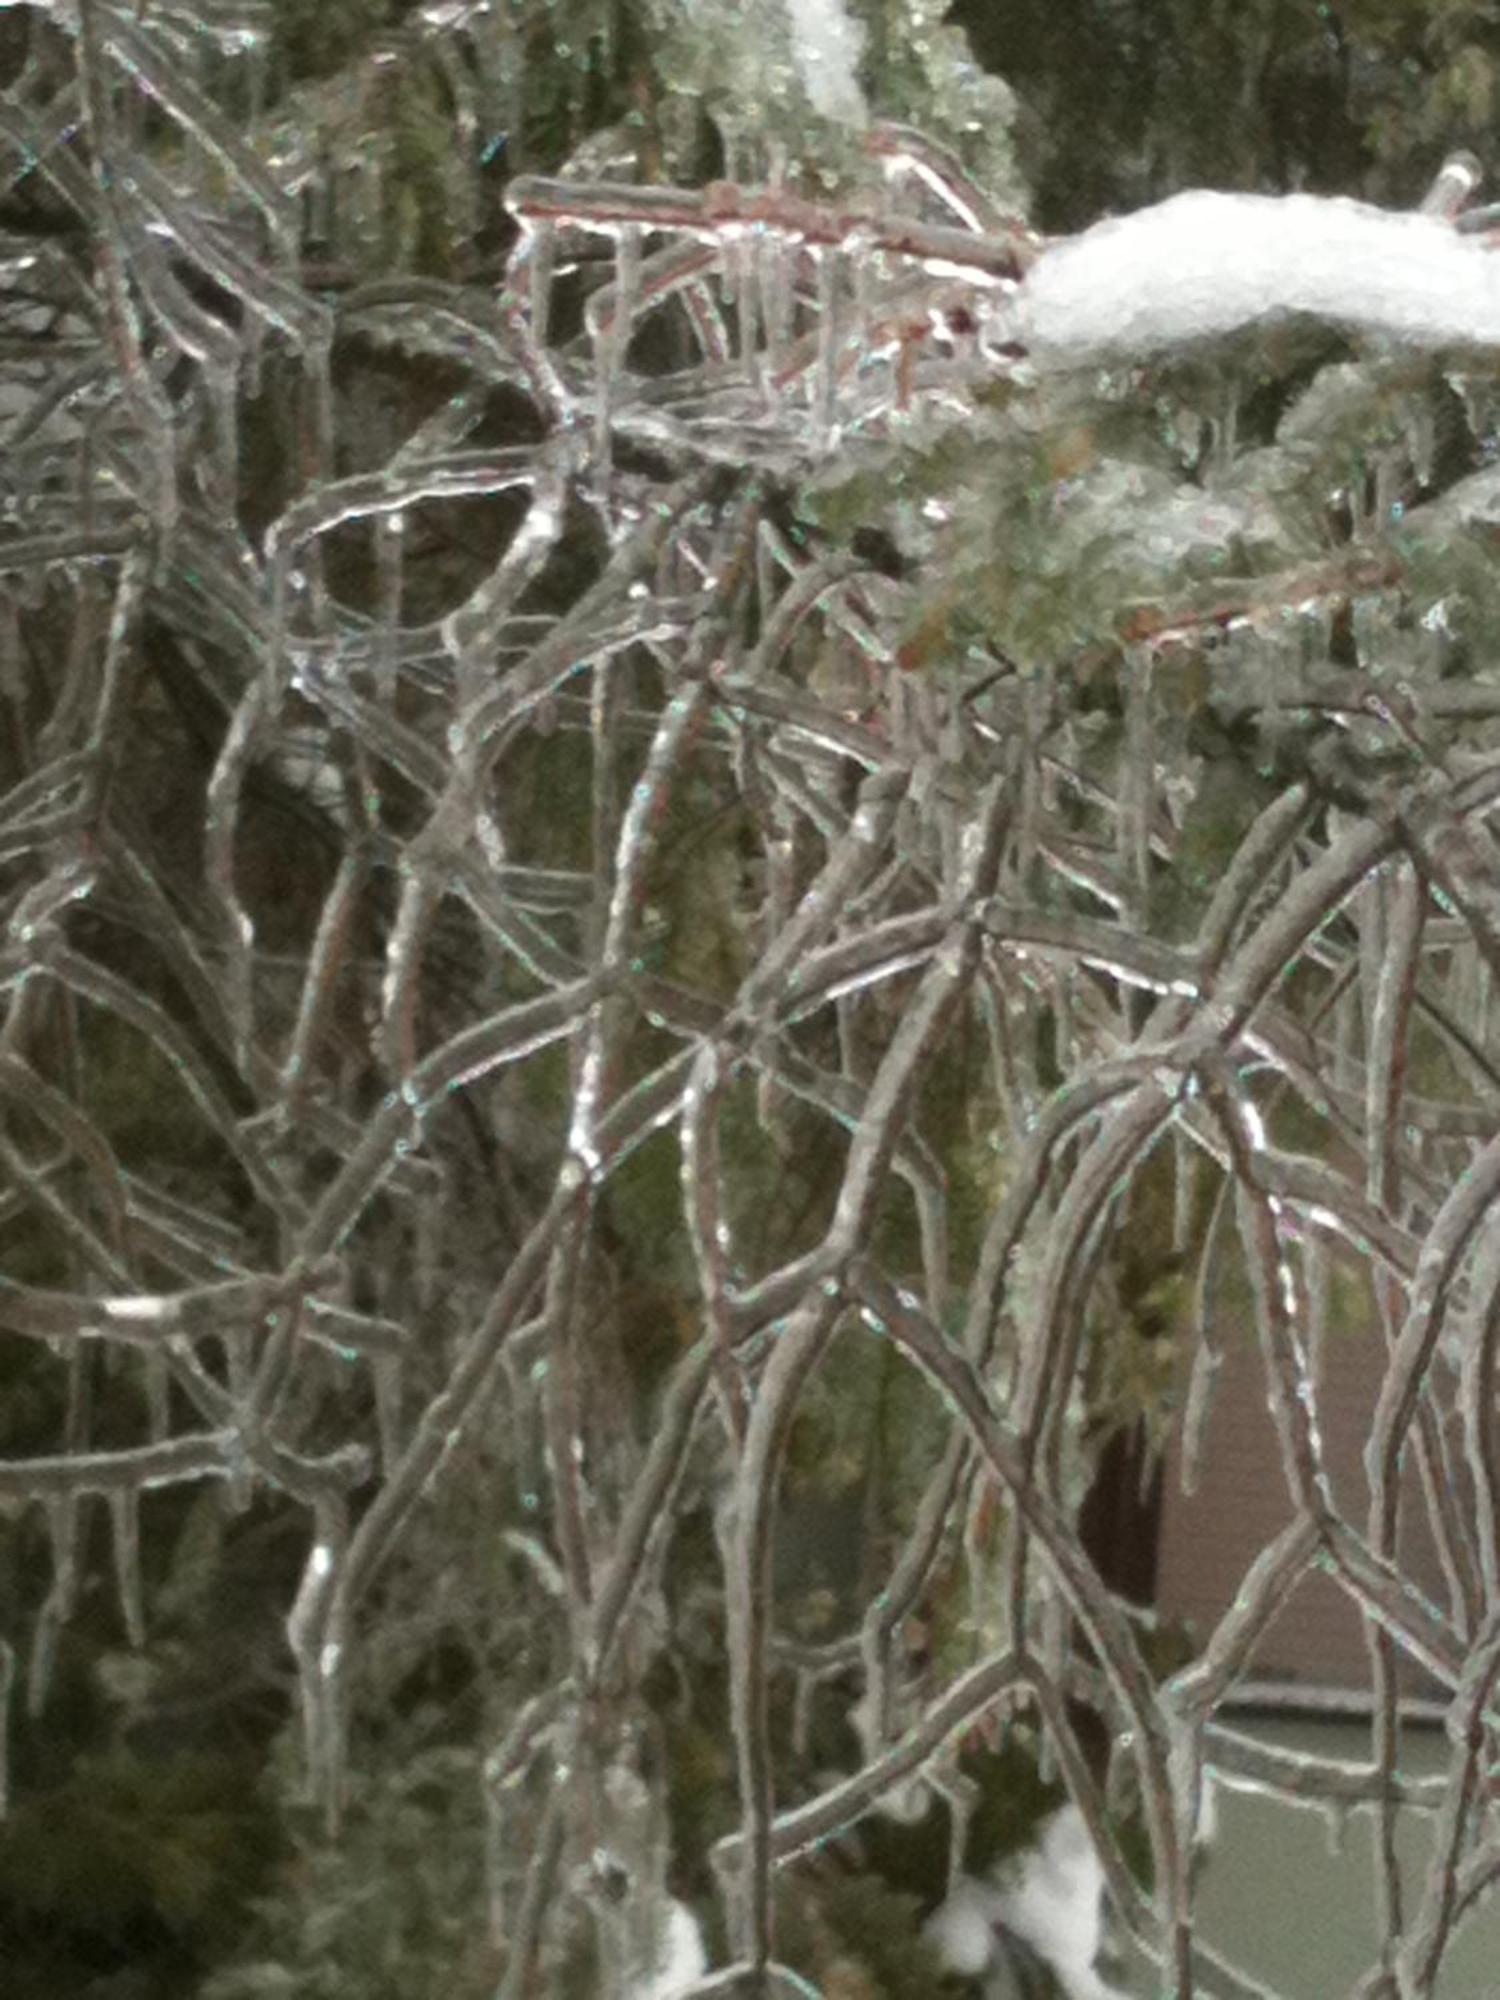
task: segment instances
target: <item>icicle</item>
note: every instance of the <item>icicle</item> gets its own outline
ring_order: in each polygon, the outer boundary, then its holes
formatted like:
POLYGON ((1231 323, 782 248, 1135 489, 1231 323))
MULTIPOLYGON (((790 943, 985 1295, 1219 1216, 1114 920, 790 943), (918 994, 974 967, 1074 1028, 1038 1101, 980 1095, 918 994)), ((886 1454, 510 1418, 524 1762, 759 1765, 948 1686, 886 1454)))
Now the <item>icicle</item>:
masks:
POLYGON ((334 402, 332 382, 332 327, 325 331, 320 329, 305 336, 302 354, 306 403, 306 442, 309 459, 303 470, 310 487, 333 478, 335 462, 334 435, 334 402))
POLYGON ((525 1776, 524 1767, 503 1777, 491 1769, 494 1759, 488 1759, 486 1765, 483 1798, 484 1835, 484 1875, 489 1938, 496 1947, 505 1944, 510 1928, 506 1878, 507 1872, 506 1846, 509 1827, 508 1801, 501 1796, 501 1786, 517 1787, 525 1776))
POLYGON ((49 1590, 39 1612, 33 1637, 28 1682, 28 1714, 34 1719, 42 1713, 50 1687, 59 1634, 75 1608, 78 1584, 78 1493, 70 1492, 48 1498, 44 1503, 51 1554, 52 1575, 49 1590))
POLYGON ((638 224, 621 225, 616 240, 614 308, 607 324, 602 325, 593 343, 596 378, 595 423, 596 476, 601 487, 607 487, 610 476, 613 416, 639 293, 642 233, 638 224))
POLYGON ((14 705, 26 700, 26 678, 20 640, 19 612, 15 599, 7 592, 0 600, 0 696, 14 705))
POLYGON ((1303 1241, 1302 1254, 1307 1302, 1307 1372, 1314 1392, 1324 1380, 1324 1355, 1330 1319, 1330 1262, 1326 1247, 1318 1236, 1310 1233, 1303 1241))
MULTIPOLYGON (((852 318, 858 328, 871 328, 880 319, 881 290, 879 261, 866 240, 851 243, 850 270, 852 318)), ((898 356, 904 343, 898 343, 898 356)))
POLYGON ((377 577, 377 623, 374 651, 374 679, 376 698, 388 708, 393 708, 396 694, 400 622, 403 588, 403 564, 406 518, 400 510, 378 517, 374 528, 377 577))
POLYGON ((133 1487, 111 1491, 109 1495, 115 1574, 123 1619, 129 1643, 139 1649, 146 1640, 140 1560, 139 1495, 133 1487))
POLYGON ((56 1649, 62 1621, 59 1615, 54 1594, 50 1592, 40 1609, 34 1629, 28 1669, 27 1714, 34 1722, 43 1714, 56 1660, 56 1649))
POLYGON ((772 616, 779 591, 780 573, 786 562, 785 545, 778 533, 770 524, 763 522, 757 528, 754 554, 756 599, 759 623, 763 626, 772 616))
POLYGON ((1126 719, 1118 779, 1120 806, 1118 830, 1120 866, 1138 922, 1143 922, 1150 881, 1150 824, 1157 779, 1153 719, 1153 651, 1148 647, 1127 648, 1122 659, 1126 719))
POLYGON ((819 1677, 813 1669, 799 1666, 795 1676, 792 1728, 793 1753, 800 1759, 805 1759, 809 1752, 814 1701, 820 1684, 819 1677))
POLYGON ((252 1037, 254 925, 239 899, 234 879, 234 851, 241 793, 265 708, 263 683, 255 682, 236 708, 208 785, 204 850, 205 872, 221 908, 226 950, 226 1005, 244 1063, 252 1037))
POLYGON ((418 1311, 425 1314, 433 1310, 442 1296, 444 1243, 447 1226, 441 1203, 436 1202, 418 1204, 415 1219, 415 1250, 413 1272, 413 1290, 418 1311))
POLYGON ((80 1496, 73 1491, 47 1499, 45 1505, 52 1562, 52 1592, 56 1599, 60 1619, 64 1622, 71 1618, 76 1607, 79 1578, 78 1556, 80 1496))
POLYGON ((1122 1821, 1129 1817, 1135 1786, 1136 1769, 1134 1752, 1135 1738, 1132 1731, 1126 1730, 1113 1735, 1110 1742, 1105 1782, 1105 1808, 1108 1815, 1117 1821, 1122 1821))
POLYGON ((1192 1242, 1198 1154, 1196 1150, 1180 1127, 1173 1125, 1173 1224, 1172 1247, 1177 1255, 1186 1255, 1192 1242))
POLYGON ((239 477, 238 429, 237 415, 238 381, 234 371, 215 366, 206 366, 199 372, 208 405, 212 438, 212 470, 206 482, 214 513, 228 519, 233 519, 237 504, 239 477))
MULTIPOLYGON (((1334 1047, 1333 1075, 1336 1086, 1353 1094, 1359 1092, 1362 1086, 1362 1068, 1358 1052, 1359 1030, 1359 995, 1352 986, 1335 1002, 1333 1043, 1334 1047)), ((1360 943, 1364 946, 1365 930, 1362 924, 1360 943)))
POLYGON ((246 80, 246 132, 254 144, 264 120, 269 67, 270 34, 255 29, 247 28, 240 31, 237 46, 246 80))
POLYGON ((153 1346, 147 1353, 145 1360, 145 1379, 149 1437, 152 1442, 159 1442, 168 1435, 170 1427, 169 1372, 167 1358, 159 1347, 153 1346))
POLYGON ((1397 503, 1404 484, 1405 462, 1399 447, 1375 447, 1372 453, 1373 468, 1369 486, 1371 502, 1365 526, 1369 533, 1382 534, 1396 516, 1397 503))
POLYGON ((400 1354, 381 1354, 370 1358, 375 1395, 381 1466, 389 1477, 398 1463, 402 1447, 403 1362, 400 1354))
POLYGON ((1418 487, 1427 488, 1432 483, 1436 450, 1436 425, 1432 408, 1426 399, 1412 398, 1405 405, 1406 444, 1413 479, 1418 487))
POLYGON ((816 449, 828 450, 836 440, 837 380, 839 340, 838 290, 839 286, 839 258, 834 250, 823 248, 814 252, 818 284, 817 346, 813 390, 812 428, 816 449))
POLYGON ((242 334, 242 343, 245 389, 246 396, 253 402, 261 397, 263 389, 263 368, 266 345, 266 324, 260 315, 248 315, 242 334))
POLYGON ((308 962, 290 1047, 282 1070, 279 1103, 284 1110, 304 1101, 320 1039, 342 963, 359 895, 366 877, 365 856, 357 850, 346 853, 321 911, 308 962))
POLYGON ((1476 968, 1475 983, 1476 987, 1472 1016, 1472 1030, 1480 1047, 1486 1047, 1489 1042, 1489 1019, 1493 980, 1490 964, 1487 958, 1481 958, 1476 968))
POLYGON ((555 267, 556 239, 554 225, 546 221, 530 224, 528 253, 526 262, 529 285, 529 308, 532 332, 538 348, 545 349, 549 343, 551 308, 551 293, 555 267))
POLYGON ((734 271, 734 291, 738 309, 738 356, 752 383, 756 383, 760 370, 758 346, 758 326, 756 274, 756 242, 750 235, 732 237, 726 252, 726 268, 732 266, 734 271))
POLYGON ((463 241, 473 240, 481 196, 478 167, 483 145, 478 95, 472 74, 455 38, 440 34, 427 42, 441 70, 453 108, 454 126, 458 142, 451 150, 449 170, 445 178, 450 207, 450 226, 455 237, 463 241))
POLYGON ((759 295, 759 315, 765 334, 766 365, 763 377, 763 388, 768 396, 774 395, 774 385, 785 360, 791 337, 794 313, 793 269, 796 250, 780 238, 766 234, 756 239, 756 266, 759 295))
POLYGON ((1197 1838, 1204 1811, 1205 1778, 1202 1759, 1202 1743, 1199 1729, 1173 1715, 1169 1722, 1168 1775, 1180 1842, 1185 1849, 1190 1849, 1197 1838))
MULTIPOLYGON (((247 1327, 234 1327, 225 1332, 222 1343, 225 1355, 228 1384, 236 1410, 244 1410, 249 1403, 253 1388, 254 1360, 254 1336, 247 1327)), ((254 1483, 250 1463, 242 1452, 236 1456, 224 1490, 227 1502, 234 1513, 244 1513, 253 1499, 254 1483)), ((268 1318, 273 1328, 277 1316, 272 1314, 268 1318)))
POLYGON ((1064 972, 1055 981, 1053 1001, 1053 1031, 1054 1063, 1060 1075, 1067 1076, 1073 1073, 1075 1058, 1074 1047, 1073 992, 1072 982, 1064 972))
MULTIPOLYGON (((1043 1587, 1036 1625, 1039 1662, 1046 1680, 1059 1689, 1066 1685, 1070 1613, 1060 1593, 1049 1587, 1043 1587)), ((1052 1784, 1058 1776, 1057 1749, 1051 1730, 1044 1726, 1040 1730, 1038 1765, 1038 1779, 1044 1785, 1052 1784)))
POLYGON ((347 1687, 346 1636, 334 1612, 338 1573, 347 1545, 347 1518, 342 1499, 321 1500, 315 1510, 315 1538, 304 1567, 302 1579, 285 1628, 297 1671, 310 1795, 322 1806, 331 1829, 337 1826, 343 1795, 343 1752, 347 1687))
POLYGON ((388 940, 380 996, 380 1021, 376 1039, 377 1052, 393 1081, 408 1077, 416 1061, 416 1017, 427 934, 441 897, 441 885, 432 869, 415 865, 402 867, 405 878, 388 940))
POLYGON ((1219 385, 1218 404, 1213 426, 1214 435, 1210 471, 1211 478, 1227 482, 1232 476, 1237 445, 1239 409, 1239 384, 1231 372, 1219 385))
POLYGON ((1187 1399, 1182 1422, 1180 1474, 1181 1491, 1191 1497, 1198 1489, 1215 1379, 1223 1357, 1204 1341, 1200 1341, 1194 1355, 1187 1399))
POLYGON ((10 1793, 9 1782, 11 1715, 16 1674, 15 1650, 6 1639, 0 1638, 0 1823, 8 1816, 10 1793))

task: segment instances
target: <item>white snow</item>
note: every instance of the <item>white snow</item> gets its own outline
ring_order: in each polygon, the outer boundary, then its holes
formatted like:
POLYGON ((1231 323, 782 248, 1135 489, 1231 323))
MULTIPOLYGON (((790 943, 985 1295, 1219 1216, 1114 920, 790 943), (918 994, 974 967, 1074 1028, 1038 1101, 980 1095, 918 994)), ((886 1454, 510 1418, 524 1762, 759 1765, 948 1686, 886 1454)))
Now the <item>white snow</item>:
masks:
POLYGON ((634 2000, 677 2000, 702 1978, 709 1965, 700 1928, 691 1911, 680 1901, 673 1899, 668 1902, 664 1933, 655 1963, 645 1983, 635 1989, 634 2000))
POLYGON ((1428 346, 1500 344, 1500 257, 1438 216, 1387 211, 1348 199, 1191 191, 1129 216, 1108 219, 1044 251, 1003 316, 1006 336, 1020 339, 1037 358, 1076 361, 1143 354, 1299 313, 1357 330, 1428 346))
POLYGON ((787 0, 794 55, 799 76, 815 110, 840 123, 863 126, 869 113, 855 72, 863 41, 863 28, 848 15, 842 0, 787 0))
POLYGON ((1001 1892, 970 1876, 958 1876, 945 1902, 926 1923, 926 1934, 946 1969, 969 1977, 985 1971, 995 1950, 994 1926, 1001 1916, 1001 1892))
POLYGON ((984 1971, 997 1948, 995 1930, 1000 1924, 1032 1947, 1053 1968, 1070 2000, 1121 2000, 1121 1996, 1093 1970, 1102 1940, 1104 1873, 1080 1810, 1070 1803, 1044 1822, 1036 1847, 993 1885, 972 1877, 959 1877, 945 1903, 929 1921, 926 1932, 946 1967, 970 1975, 984 1971))
POLYGON ((1033 1946, 1056 1970, 1071 2000, 1105 2000, 1114 1992, 1092 1970, 1102 1941, 1102 1901, 1104 1874, 1083 1816, 1075 1805, 1066 1805, 1051 1817, 1014 1886, 1002 1891, 1002 1916, 1009 1928, 1033 1946))

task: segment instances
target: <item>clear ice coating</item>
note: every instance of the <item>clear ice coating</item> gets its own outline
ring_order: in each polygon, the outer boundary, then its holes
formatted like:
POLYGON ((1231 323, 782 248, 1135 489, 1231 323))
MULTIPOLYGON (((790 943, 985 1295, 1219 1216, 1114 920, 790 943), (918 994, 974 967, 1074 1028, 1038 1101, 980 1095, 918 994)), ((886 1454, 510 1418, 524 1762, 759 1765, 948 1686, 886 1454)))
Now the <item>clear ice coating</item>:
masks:
POLYGON ((0 1803, 15 1693, 42 1727, 98 1563, 121 1639, 148 1664, 197 1541, 220 1551, 263 1501, 304 1535, 287 1626, 314 1802, 356 1844, 383 1786, 457 1797, 483 1765, 500 1994, 541 1990, 586 1942, 622 1994, 728 1990, 718 1935, 768 1991, 808 1989, 778 1958, 777 1873, 871 1816, 972 1811, 964 1757, 1024 1714, 1040 1770, 1071 1795, 1012 1878, 953 1881, 933 1938, 955 1969, 993 1969, 997 1923, 1089 1994, 1107 1926, 1173 1991, 1263 1992, 1193 1933, 1203 1776, 1314 1805, 1431 1818, 1442 1865, 1378 1948, 1406 1992, 1426 1991, 1494 1859, 1474 1793, 1495 1732, 1497 1207, 1500 702, 1494 678, 1498 261, 1460 212, 1197 191, 1047 243, 1019 216, 1005 89, 978 77, 935 0, 907 0, 910 99, 897 122, 865 79, 875 7, 646 5, 668 108, 544 151, 535 107, 586 102, 597 7, 542 52, 515 8, 463 0, 291 76, 273 9, 139 10, 90 0, 0 92, 8 185, 58 221, 0 241, 0 1329, 39 1425, 0 1460, 0 1530, 47 1551, 47 1581, 0 1645, 0 1803), (1248 1557, 1165 1690, 1147 1626, 1079 1520, 1107 1436, 1139 1434, 1143 1465, 1207 1504, 1219 1440, 1249 1409, 1284 1524, 1248 1557), (1421 1683, 1455 1746, 1448 1778, 1410 1780, 1388 1728, 1364 1765, 1269 1752, 1222 1721, 1268 1630, 1316 1573, 1369 1623, 1376 1708, 1421 1683), (692 1715, 705 1662, 727 1690, 730 1744, 705 1760, 723 1922, 671 1894, 662 1701, 692 1715), (380 1727, 436 1658, 471 1675, 485 1738, 382 1768, 380 1727), (1331 1476, 1336 1361, 1357 1342, 1372 1395, 1361 1460, 1331 1476), (857 1546, 825 1581, 795 1561, 855 1495, 857 1546), (1333 361, 1267 341, 1313 321, 1362 343, 1333 361), (1082 1702, 1113 1747, 1101 1792, 1072 1719, 1082 1702), (725 177, 700 185, 698 116, 717 123, 725 177), (1128 1810, 1151 1846, 1149 1895, 1121 1845, 1128 1810), (796 1685, 790 1750, 767 1708, 796 1685))

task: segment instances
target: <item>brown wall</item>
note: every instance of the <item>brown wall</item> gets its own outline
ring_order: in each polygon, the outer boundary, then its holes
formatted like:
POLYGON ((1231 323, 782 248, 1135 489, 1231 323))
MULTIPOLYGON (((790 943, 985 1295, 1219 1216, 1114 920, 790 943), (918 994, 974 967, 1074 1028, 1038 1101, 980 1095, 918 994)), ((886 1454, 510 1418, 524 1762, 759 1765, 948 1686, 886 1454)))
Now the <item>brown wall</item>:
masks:
MULTIPOLYGON (((1257 1555, 1293 1515, 1255 1334, 1246 1319, 1227 1317, 1219 1332, 1222 1355, 1195 1495, 1182 1494, 1179 1444, 1169 1450, 1163 1499, 1157 1601, 1164 1614, 1193 1621, 1200 1644, 1234 1598, 1238 1583, 1257 1555)), ((1361 1688, 1368 1682, 1369 1666, 1363 1621, 1353 1603, 1333 1580, 1318 1572, 1305 1579, 1267 1633, 1251 1671, 1256 1679, 1285 1679, 1340 1688, 1361 1688)), ((1369 1501, 1362 1454, 1384 1367, 1384 1337, 1372 1323, 1367 1329, 1329 1335, 1315 1405, 1335 1504, 1351 1525, 1364 1532, 1369 1501)), ((1408 1449, 1403 1479, 1401 1561, 1407 1574, 1423 1593, 1445 1609, 1450 1601, 1426 1518, 1414 1450, 1408 1449)), ((1413 1670, 1405 1684, 1417 1693, 1424 1677, 1413 1670)))

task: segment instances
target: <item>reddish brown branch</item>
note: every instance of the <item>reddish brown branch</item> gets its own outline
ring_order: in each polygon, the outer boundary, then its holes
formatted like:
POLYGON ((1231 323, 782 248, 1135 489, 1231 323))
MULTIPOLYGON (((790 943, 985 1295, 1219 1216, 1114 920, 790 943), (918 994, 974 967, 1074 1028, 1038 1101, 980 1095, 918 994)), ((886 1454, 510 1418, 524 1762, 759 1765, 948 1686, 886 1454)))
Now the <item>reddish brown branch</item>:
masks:
POLYGON ((507 204, 522 222, 559 222, 605 230, 631 223, 658 230, 688 230, 721 236, 737 226, 753 226, 818 247, 867 246, 894 256, 953 267, 993 279, 1020 279, 1037 256, 1036 238, 1017 227, 993 234, 929 224, 860 207, 832 208, 774 189, 747 189, 728 182, 713 182, 701 190, 666 187, 632 187, 525 176, 510 183, 507 204))
POLYGON ((1403 580, 1406 568, 1394 550, 1368 551, 1232 586, 1207 605, 1142 604, 1124 613, 1115 626, 1118 637, 1125 643, 1147 643, 1157 647, 1183 642, 1212 630, 1225 631, 1237 623, 1313 603, 1320 604, 1342 596, 1393 587, 1403 580))

